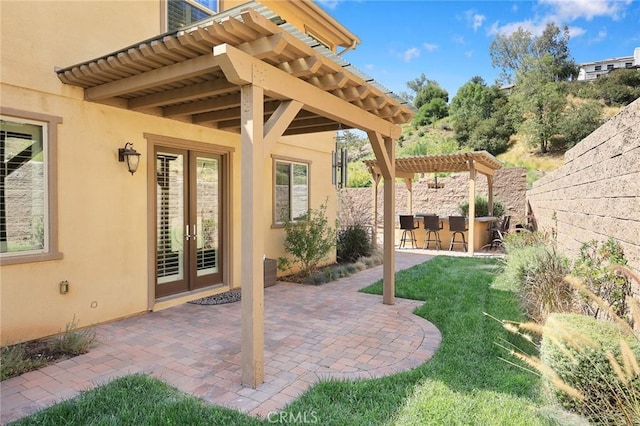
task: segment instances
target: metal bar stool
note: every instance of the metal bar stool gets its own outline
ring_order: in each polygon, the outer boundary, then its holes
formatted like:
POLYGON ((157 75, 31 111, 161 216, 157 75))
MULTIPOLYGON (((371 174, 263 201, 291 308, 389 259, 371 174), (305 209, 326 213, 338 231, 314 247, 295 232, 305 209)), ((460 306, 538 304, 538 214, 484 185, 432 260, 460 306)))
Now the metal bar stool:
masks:
POLYGON ((417 243, 414 230, 417 229, 416 223, 413 215, 399 215, 400 223, 400 227, 403 231, 400 242, 399 248, 404 248, 408 240, 412 243, 412 248, 416 249, 417 243))
POLYGON ((449 216, 449 229, 451 233, 451 238, 450 242, 449 251, 451 251, 454 245, 458 244, 462 244, 464 251, 467 251, 467 244, 464 233, 468 231, 466 224, 466 218, 463 216, 449 216), (462 237, 462 241, 455 240, 458 234, 462 237))
POLYGON ((430 242, 434 242, 437 250, 441 250, 441 241, 439 231, 443 229, 442 225, 438 216, 434 215, 425 215, 423 218, 425 232, 424 249, 428 249, 430 242))

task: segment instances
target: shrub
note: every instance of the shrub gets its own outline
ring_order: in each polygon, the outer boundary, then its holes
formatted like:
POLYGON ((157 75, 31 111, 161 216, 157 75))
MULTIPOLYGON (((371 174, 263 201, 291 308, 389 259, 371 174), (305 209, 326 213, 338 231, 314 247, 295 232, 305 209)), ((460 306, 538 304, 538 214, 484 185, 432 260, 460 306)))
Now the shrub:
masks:
POLYGON ((337 245, 337 258, 339 263, 353 263, 359 258, 369 256, 372 250, 371 243, 371 239, 367 228, 361 224, 354 224, 342 229, 338 232, 337 245))
POLYGON ((551 368, 557 375, 552 383, 558 386, 552 392, 562 406, 587 418, 594 423, 603 424, 638 424, 640 420, 640 371, 636 362, 640 357, 640 341, 632 334, 625 333, 613 323, 575 314, 552 314, 546 324, 541 345, 541 362, 551 368))
MULTIPOLYGON (((605 301, 613 310, 616 315, 623 317, 628 313, 627 297, 631 294, 631 287, 629 279, 623 274, 614 270, 614 265, 623 265, 627 263, 622 249, 619 243, 610 238, 602 244, 594 240, 588 242, 582 245, 578 258, 574 264, 572 274, 581 280, 587 288, 605 301)), ((603 314, 601 307, 590 298, 582 297, 580 307, 583 313, 594 317, 598 317, 603 314)))
POLYGON ((500 289, 519 292, 523 288, 525 279, 529 273, 547 254, 546 241, 539 233, 518 233, 505 236, 503 246, 507 255, 502 261, 501 270, 494 282, 493 286, 500 289))
MULTIPOLYGON (((326 215, 326 202, 318 209, 310 209, 301 217, 294 221, 288 220, 285 223, 285 237, 284 246, 285 252, 289 254, 293 257, 292 262, 300 266, 300 275, 305 277, 311 274, 336 245, 336 233, 335 229, 329 225, 326 215)), ((279 268, 285 268, 290 266, 288 260, 279 260, 279 268)))
POLYGON ((77 321, 74 314, 72 321, 65 326, 65 331, 56 338, 52 339, 50 343, 52 349, 66 354, 74 356, 86 353, 96 344, 96 336, 94 328, 88 328, 81 330, 77 330, 77 321))
POLYGON ((544 323, 550 313, 572 312, 574 295, 571 286, 563 279, 569 272, 568 260, 559 254, 553 249, 547 249, 532 258, 532 263, 525 267, 523 283, 519 293, 521 304, 528 316, 538 323, 544 323))
MULTIPOLYGON (((483 196, 476 196, 475 201, 475 216, 478 217, 489 216, 488 199, 483 196)), ((498 217, 504 215, 504 207, 502 203, 497 200, 493 200, 493 216, 498 217)), ((469 202, 465 200, 459 207, 460 211, 463 216, 468 216, 469 208, 469 202)))
POLYGON ((17 344, 12 346, 2 347, 0 350, 1 359, 0 366, 0 380, 4 380, 11 377, 17 376, 26 372, 37 369, 47 364, 47 359, 43 357, 37 358, 29 357, 27 353, 26 354, 25 344, 17 344))

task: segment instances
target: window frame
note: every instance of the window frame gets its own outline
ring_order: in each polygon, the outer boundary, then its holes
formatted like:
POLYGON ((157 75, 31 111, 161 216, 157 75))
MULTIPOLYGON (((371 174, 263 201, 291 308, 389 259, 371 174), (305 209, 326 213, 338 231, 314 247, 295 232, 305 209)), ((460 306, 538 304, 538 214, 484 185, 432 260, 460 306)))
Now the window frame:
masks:
MULTIPOLYGON (((276 212, 277 205, 276 194, 276 183, 277 167, 278 163, 282 164, 286 164, 290 166, 297 165, 302 165, 306 166, 307 170, 306 176, 307 180, 307 202, 306 211, 308 212, 310 207, 311 191, 311 166, 312 162, 309 160, 302 160, 294 158, 273 155, 272 158, 272 228, 282 228, 285 226, 285 222, 278 222, 276 212)), ((291 191, 293 184, 293 167, 290 167, 289 202, 289 216, 292 217, 293 199, 293 191, 291 191)), ((295 221, 293 218, 291 221, 295 221)))
POLYGON ((63 253, 59 251, 58 242, 58 217, 57 162, 57 142, 58 126, 63 121, 61 117, 46 114, 20 110, 6 107, 0 107, 0 115, 3 119, 30 124, 42 124, 46 129, 46 136, 44 141, 46 157, 46 182, 45 189, 46 215, 45 247, 43 251, 38 253, 28 252, 0 253, 0 265, 7 265, 38 262, 43 261, 58 260, 63 258, 63 253))
MULTIPOLYGON (((220 5, 220 0, 216 0, 216 6, 217 10, 211 10, 206 6, 200 3, 196 0, 178 0, 189 5, 190 6, 195 8, 208 15, 213 16, 219 13, 220 5)), ((170 32, 177 31, 181 28, 169 29, 169 0, 163 0, 162 15, 162 27, 165 31, 170 32)))

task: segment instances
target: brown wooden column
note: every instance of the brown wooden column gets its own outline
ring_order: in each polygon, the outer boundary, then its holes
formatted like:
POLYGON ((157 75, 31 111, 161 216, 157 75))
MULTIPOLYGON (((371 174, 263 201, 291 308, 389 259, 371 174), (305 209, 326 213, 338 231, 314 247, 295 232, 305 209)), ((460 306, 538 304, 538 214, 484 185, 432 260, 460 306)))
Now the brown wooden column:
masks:
POLYGON ((395 304, 395 210, 395 141, 390 138, 384 138, 384 146, 387 156, 390 160, 389 169, 389 176, 385 176, 384 187, 384 238, 383 245, 384 249, 383 266, 383 303, 390 305, 395 304))
POLYGON ((380 172, 384 179, 384 229, 383 252, 383 303, 391 305, 395 303, 395 188, 395 141, 390 137, 386 137, 376 132, 370 131, 368 134, 377 162, 380 172))
POLYGON ((264 287, 263 283, 264 233, 264 221, 263 194, 265 190, 264 183, 263 106, 263 89, 254 85, 241 86, 241 224, 241 260, 242 264, 241 291, 241 319, 242 323, 241 368, 242 384, 254 388, 264 382, 264 287))
POLYGON ((476 175, 477 175, 473 159, 468 159, 469 169, 469 202, 468 217, 469 221, 468 228, 468 254, 472 256, 474 255, 475 229, 475 207, 476 185, 476 175))

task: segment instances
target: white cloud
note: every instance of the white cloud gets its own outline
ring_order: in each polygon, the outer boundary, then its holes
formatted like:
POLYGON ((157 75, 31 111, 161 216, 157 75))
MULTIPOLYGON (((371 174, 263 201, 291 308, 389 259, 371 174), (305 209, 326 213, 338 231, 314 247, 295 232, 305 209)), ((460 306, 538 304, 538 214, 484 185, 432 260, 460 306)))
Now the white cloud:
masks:
POLYGON ((599 33, 588 42, 593 43, 597 43, 602 41, 606 39, 607 37, 607 31, 605 27, 598 32, 599 33))
POLYGON ((465 11, 465 17, 468 23, 472 28, 475 31, 482 26, 485 20, 486 20, 486 16, 475 12, 474 10, 469 10, 465 11))
POLYGON ((408 49, 404 52, 401 55, 403 61, 408 62, 420 56, 420 50, 417 48, 413 47, 408 49))
POLYGON ((465 57, 470 58, 472 57, 474 52, 472 51, 465 51, 464 53, 465 57))
POLYGON ((617 20, 624 16, 627 7, 633 0, 540 0, 540 4, 548 5, 553 10, 552 14, 556 16, 560 21, 567 22, 571 22, 579 18, 583 18, 589 21, 596 17, 608 17, 617 20))
POLYGON ((452 38, 452 40, 454 43, 463 45, 465 44, 465 40, 463 36, 459 35, 454 35, 452 38))
POLYGON ((439 48, 440 47, 436 44, 428 43, 424 43, 423 45, 424 49, 428 52, 433 52, 439 48))
POLYGON ((512 34, 519 28, 527 30, 535 36, 541 35, 547 23, 553 22, 560 27, 568 24, 570 37, 578 37, 586 34, 586 30, 582 27, 570 25, 574 20, 583 19, 589 21, 596 17, 607 17, 614 20, 623 17, 632 0, 538 0, 538 4, 543 7, 542 13, 533 19, 516 22, 512 22, 501 24, 498 20, 486 29, 488 35, 502 34, 507 36, 512 34))
POLYGON ((318 2, 328 9, 333 10, 335 10, 339 2, 339 0, 317 0, 318 2))

